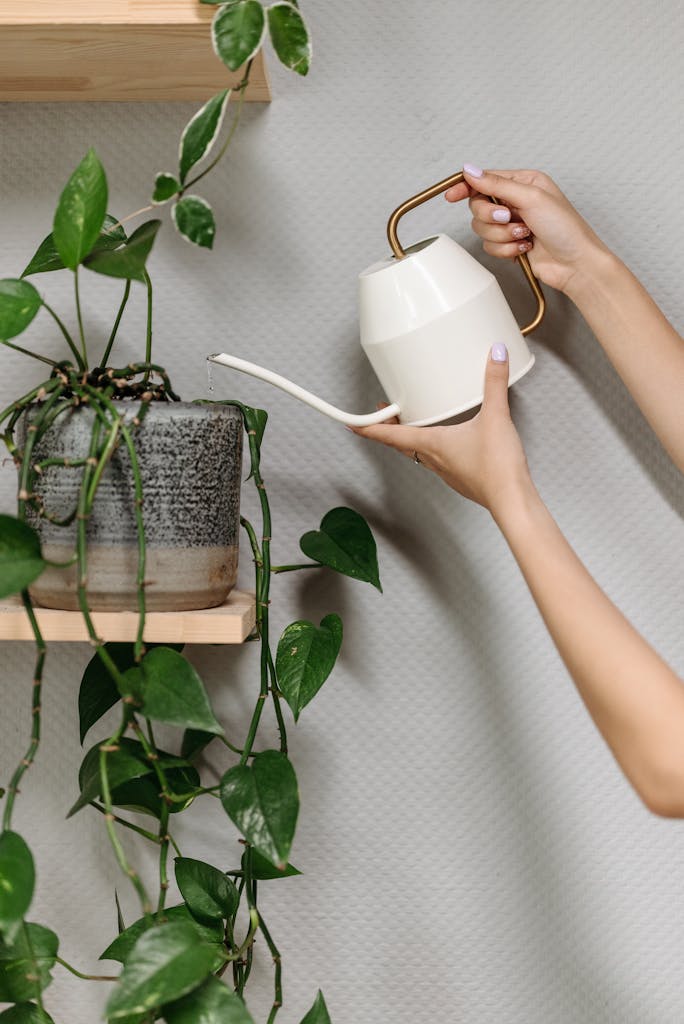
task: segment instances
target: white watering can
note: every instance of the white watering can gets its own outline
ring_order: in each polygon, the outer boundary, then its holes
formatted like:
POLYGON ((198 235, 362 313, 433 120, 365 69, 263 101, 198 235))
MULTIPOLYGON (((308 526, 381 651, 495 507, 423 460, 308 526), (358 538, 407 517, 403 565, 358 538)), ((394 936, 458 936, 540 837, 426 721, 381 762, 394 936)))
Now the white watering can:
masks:
POLYGON ((525 254, 517 257, 538 304, 536 316, 526 327, 519 328, 495 277, 457 243, 444 234, 423 240, 404 250, 397 239, 397 225, 402 215, 465 179, 461 171, 405 201, 392 213, 386 230, 393 255, 369 266, 359 276, 361 344, 391 404, 368 415, 355 415, 339 409, 272 371, 225 353, 210 355, 208 360, 251 375, 276 386, 328 416, 350 426, 368 426, 397 416, 402 423, 417 425, 435 424, 476 407, 482 403, 485 366, 493 343, 505 343, 509 353, 509 386, 526 374, 535 363, 524 337, 537 327, 545 314, 545 300, 525 254))

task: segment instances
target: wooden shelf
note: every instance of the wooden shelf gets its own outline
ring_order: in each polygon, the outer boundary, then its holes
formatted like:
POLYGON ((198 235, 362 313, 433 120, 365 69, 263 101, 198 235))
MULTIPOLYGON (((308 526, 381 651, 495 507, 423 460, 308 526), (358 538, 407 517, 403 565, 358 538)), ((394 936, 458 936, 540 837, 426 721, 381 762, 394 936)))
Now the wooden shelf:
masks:
MULTIPOLYGON (((220 89, 239 83, 242 72, 231 73, 214 54, 210 37, 210 24, 217 8, 200 4, 198 0, 0 0, 0 101, 132 101, 205 100, 220 89)), ((244 99, 251 101, 268 101, 272 97, 261 51, 255 60, 244 99)))
MULTIPOLYGON (((255 596, 235 589, 222 606, 203 610, 176 612, 151 612, 147 615, 144 639, 150 642, 171 642, 193 644, 233 644, 243 642, 253 630, 255 623, 255 596)), ((40 629, 46 641, 88 642, 88 635, 80 612, 36 608, 35 612, 40 629)), ((138 617, 136 612, 93 612, 93 622, 100 638, 109 641, 134 641, 136 634, 138 617)), ((32 641, 34 637, 28 618, 19 599, 6 599, 0 603, 0 640, 32 641)))

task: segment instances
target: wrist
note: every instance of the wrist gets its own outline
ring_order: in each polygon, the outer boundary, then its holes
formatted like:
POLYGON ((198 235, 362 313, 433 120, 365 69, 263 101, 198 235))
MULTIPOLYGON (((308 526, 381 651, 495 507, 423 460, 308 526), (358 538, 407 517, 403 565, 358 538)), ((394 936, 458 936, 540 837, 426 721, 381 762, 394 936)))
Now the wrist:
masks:
POLYGON ((597 240, 596 244, 590 246, 578 266, 569 277, 564 287, 563 291, 579 309, 590 302, 595 295, 605 289, 613 287, 613 281, 620 273, 620 269, 625 270, 624 266, 614 253, 597 240))
POLYGON ((500 492, 490 506, 489 511, 500 530, 506 536, 530 521, 538 510, 545 507, 531 477, 528 475, 515 481, 508 487, 500 492))

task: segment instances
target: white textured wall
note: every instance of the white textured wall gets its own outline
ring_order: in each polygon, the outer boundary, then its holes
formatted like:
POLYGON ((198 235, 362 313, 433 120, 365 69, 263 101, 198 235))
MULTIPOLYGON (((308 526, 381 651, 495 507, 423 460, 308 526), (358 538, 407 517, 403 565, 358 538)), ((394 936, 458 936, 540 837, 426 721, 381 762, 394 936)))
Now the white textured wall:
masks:
MULTIPOLYGON (((280 394, 216 369, 217 393, 265 405, 272 413, 263 463, 274 506, 275 557, 284 562, 297 553, 297 538, 335 504, 352 504, 367 515, 377 533, 384 593, 328 576, 275 580, 274 625, 337 610, 345 620, 346 639, 340 667, 293 731, 292 756, 300 776, 303 808, 292 859, 306 875, 263 888, 264 912, 285 956, 286 1005, 282 1024, 297 1024, 322 986, 335 1024, 448 1021, 458 1024, 670 1024, 681 1019, 684 946, 684 826, 650 817, 626 785, 575 694, 506 548, 486 515, 407 460, 366 444, 280 394)), ((471 160, 485 165, 540 166, 553 174, 602 235, 628 260, 678 327, 684 324, 681 260, 684 206, 680 199, 683 13, 680 3, 486 0, 475 6, 437 0, 307 5, 315 37, 315 65, 307 82, 273 69, 274 104, 248 109, 231 158, 205 189, 218 211, 219 239, 214 254, 193 252, 166 229, 151 261, 157 289, 156 351, 188 398, 206 394, 205 354, 220 347, 284 370, 329 399, 362 411, 381 397, 356 344, 356 273, 385 252, 384 221, 397 202, 471 160)), ((599 582, 674 666, 684 665, 682 484, 580 319, 564 301, 556 300, 534 342, 538 366, 515 390, 515 413, 541 493, 599 582)), ((95 145, 109 172, 113 212, 124 213, 143 204, 155 170, 173 167, 177 136, 193 105, 0 106, 1 276, 18 273, 48 228, 59 188, 88 145, 95 145)), ((110 865, 107 844, 95 815, 62 821, 76 791, 77 750, 76 694, 88 647, 56 646, 50 654, 43 749, 18 809, 17 824, 36 850, 41 888, 32 917, 58 929, 66 958, 87 970, 115 924, 111 890, 118 883, 130 919, 135 904, 110 865)), ((192 653, 235 737, 240 737, 256 686, 256 650, 203 648, 192 653)), ((16 643, 2 653, 2 777, 22 750, 29 723, 32 653, 16 643)), ((232 829, 219 812, 197 815, 181 837, 184 852, 225 864, 237 855, 232 829)), ((94 1024, 102 1003, 58 974, 47 1001, 60 1024, 94 1024)), ((471 245, 466 214, 437 200, 405 220, 405 236, 445 229, 471 245)), ((1 405, 36 379, 32 366, 7 352, 0 381, 1 405)), ((103 334, 114 300, 105 281, 94 280, 88 327, 103 334)), ((265 1020, 271 984, 264 969, 251 1002, 258 1024, 265 1020)), ((127 322, 126 356, 141 352, 141 317, 127 322)), ((509 267, 505 285, 524 316, 526 290, 509 267)), ((65 309, 67 294, 55 276, 39 282, 65 309)), ((57 352, 45 317, 32 335, 57 352)), ((3 467, 3 500, 11 505, 12 470, 3 467)))

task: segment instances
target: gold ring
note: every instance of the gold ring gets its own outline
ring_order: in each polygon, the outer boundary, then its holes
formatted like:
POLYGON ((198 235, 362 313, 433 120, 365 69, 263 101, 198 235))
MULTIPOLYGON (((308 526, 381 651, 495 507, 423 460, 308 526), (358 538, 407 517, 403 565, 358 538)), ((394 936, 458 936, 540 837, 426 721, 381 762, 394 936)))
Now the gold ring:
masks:
POLYGON ((415 449, 413 452, 413 460, 415 464, 422 464, 422 461, 417 451, 415 449))

